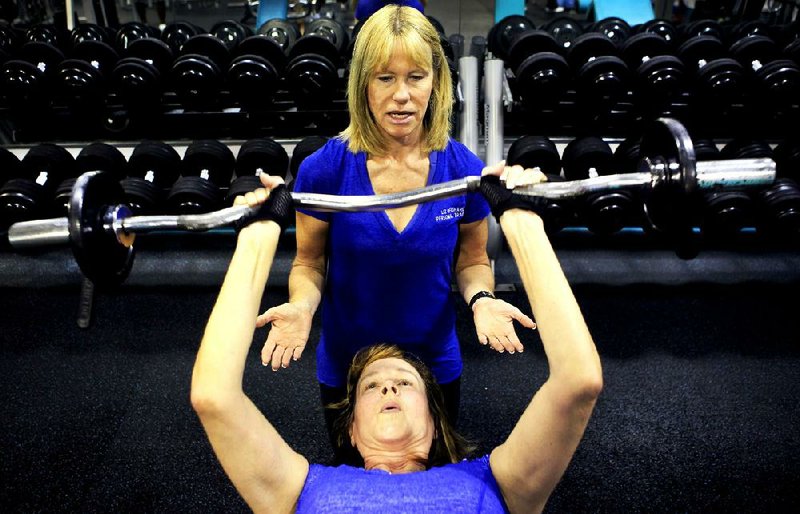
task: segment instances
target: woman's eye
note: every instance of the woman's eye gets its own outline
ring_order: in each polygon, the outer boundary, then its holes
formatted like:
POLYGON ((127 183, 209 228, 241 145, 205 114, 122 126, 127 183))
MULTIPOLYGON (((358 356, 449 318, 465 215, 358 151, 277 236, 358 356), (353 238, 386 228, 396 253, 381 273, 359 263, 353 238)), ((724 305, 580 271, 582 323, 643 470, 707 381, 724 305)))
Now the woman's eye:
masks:
POLYGON ((373 389, 377 386, 376 383, 369 383, 365 386, 365 390, 368 390, 373 389))
POLYGON ((390 76, 379 76, 378 79, 380 81, 386 83, 390 82, 392 79, 392 77, 390 76))
POLYGON ((410 386, 411 384, 412 383, 408 380, 401 380, 400 383, 400 385, 405 386, 410 386))

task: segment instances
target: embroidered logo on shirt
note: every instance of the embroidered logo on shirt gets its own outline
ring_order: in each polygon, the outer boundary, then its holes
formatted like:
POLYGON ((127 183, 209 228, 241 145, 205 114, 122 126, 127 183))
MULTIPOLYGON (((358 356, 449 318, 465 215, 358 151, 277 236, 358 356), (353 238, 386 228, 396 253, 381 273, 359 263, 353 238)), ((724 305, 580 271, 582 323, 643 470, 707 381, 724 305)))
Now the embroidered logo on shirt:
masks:
POLYGON ((454 219, 462 218, 464 215, 464 207, 448 207, 441 210, 440 214, 435 217, 435 221, 438 222, 446 221, 454 219))

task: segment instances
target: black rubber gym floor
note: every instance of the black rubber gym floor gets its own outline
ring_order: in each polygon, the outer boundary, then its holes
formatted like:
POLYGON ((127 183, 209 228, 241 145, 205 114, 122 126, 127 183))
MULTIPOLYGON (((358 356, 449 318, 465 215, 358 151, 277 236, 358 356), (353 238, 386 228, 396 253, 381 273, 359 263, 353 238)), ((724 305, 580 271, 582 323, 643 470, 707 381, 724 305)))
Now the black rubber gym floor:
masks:
MULTIPOLYGON (((796 512, 800 505, 800 308, 797 281, 785 284, 765 283, 612 286, 579 284, 574 287, 604 361, 605 389, 574 460, 547 506, 547 512, 796 512)), ((216 287, 127 286, 96 298, 94 324, 87 330, 76 328, 77 292, 76 287, 0 288, 0 512, 246 512, 246 507, 222 472, 189 403, 189 386, 194 354, 216 294, 216 287)), ((527 352, 511 356, 492 353, 477 344, 464 306, 459 327, 465 360, 460 428, 487 450, 503 440, 535 389, 546 377, 546 363, 536 334, 526 333, 527 352)), ((317 463, 330 459, 317 390, 313 347, 307 350, 302 361, 276 373, 260 366, 257 352, 265 333, 257 334, 245 378, 246 389, 292 446, 317 463)), ((285 287, 270 287, 264 306, 286 301, 285 287)), ((506 292, 499 295, 516 305, 527 305, 521 292, 506 292)), ((316 324, 310 340, 317 340, 316 324)))

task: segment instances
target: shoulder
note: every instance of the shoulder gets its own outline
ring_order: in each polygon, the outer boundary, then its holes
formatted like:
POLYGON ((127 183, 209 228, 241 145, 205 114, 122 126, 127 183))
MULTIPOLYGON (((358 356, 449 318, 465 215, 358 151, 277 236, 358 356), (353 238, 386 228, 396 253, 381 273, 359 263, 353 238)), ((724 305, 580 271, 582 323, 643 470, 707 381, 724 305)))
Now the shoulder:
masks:
POLYGON ((448 164, 448 166, 453 167, 456 172, 460 171, 460 175, 464 176, 469 175, 475 175, 480 173, 484 166, 484 162, 463 144, 451 138, 448 142, 447 146, 441 151, 441 155, 448 164))

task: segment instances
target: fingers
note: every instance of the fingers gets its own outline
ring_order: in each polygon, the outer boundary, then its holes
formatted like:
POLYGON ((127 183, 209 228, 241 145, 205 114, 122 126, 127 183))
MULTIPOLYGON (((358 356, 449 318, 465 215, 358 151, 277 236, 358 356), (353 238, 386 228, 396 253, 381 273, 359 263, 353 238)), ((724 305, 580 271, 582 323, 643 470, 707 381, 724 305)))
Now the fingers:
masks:
POLYGON ((525 186, 543 182, 547 180, 546 176, 541 171, 538 167, 528 169, 524 169, 518 165, 507 167, 500 180, 504 179, 507 189, 513 189, 520 186, 525 186))
POLYGON ((269 190, 273 189, 279 185, 284 183, 284 179, 279 176, 274 176, 265 174, 261 174, 260 177, 261 183, 269 190))
POLYGON ((234 205, 241 205, 245 204, 251 207, 254 207, 265 202, 269 195, 269 191, 273 189, 279 185, 284 183, 284 179, 281 177, 264 174, 260 174, 259 177, 264 188, 259 188, 253 191, 248 192, 243 195, 237 196, 234 200, 234 205))
POLYGON ((491 175, 500 176, 505 168, 505 161, 503 160, 493 165, 487 166, 483 168, 481 175, 483 176, 487 175, 491 175))
POLYGON ((511 316, 517 321, 524 327, 532 329, 536 329, 536 323, 529 317, 516 308, 514 308, 516 311, 511 313, 511 316))
POLYGON ((495 351, 499 353, 510 353, 508 354, 520 353, 524 351, 524 346, 514 332, 507 335, 494 335, 490 336, 486 334, 478 334, 478 340, 483 345, 487 345, 495 351))

